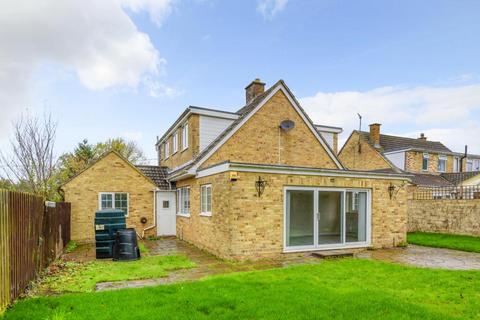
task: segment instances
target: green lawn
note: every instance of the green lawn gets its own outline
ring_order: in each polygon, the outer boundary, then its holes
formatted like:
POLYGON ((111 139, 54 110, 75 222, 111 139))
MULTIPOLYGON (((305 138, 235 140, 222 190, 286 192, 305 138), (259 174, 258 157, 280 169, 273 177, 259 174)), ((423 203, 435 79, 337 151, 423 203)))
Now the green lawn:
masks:
POLYGON ((476 252, 480 253, 480 237, 447 234, 437 233, 433 233, 416 232, 407 234, 407 239, 408 243, 413 244, 432 247, 455 249, 458 250, 472 252, 476 252))
POLYGON ((167 275, 168 271, 185 268, 191 268, 196 265, 184 256, 142 256, 141 260, 126 262, 114 262, 110 260, 97 260, 89 263, 67 262, 60 261, 56 263, 51 267, 52 273, 41 280, 33 292, 45 293, 88 292, 93 291, 95 284, 99 282, 159 278, 167 275))
POLYGON ((15 319, 97 319, 272 319, 443 319, 480 318, 480 271, 455 271, 417 268, 382 262, 359 259, 326 260, 318 264, 298 266, 288 268, 214 276, 200 281, 137 289, 127 289, 107 292, 72 294, 21 300, 5 313, 4 320, 15 319))

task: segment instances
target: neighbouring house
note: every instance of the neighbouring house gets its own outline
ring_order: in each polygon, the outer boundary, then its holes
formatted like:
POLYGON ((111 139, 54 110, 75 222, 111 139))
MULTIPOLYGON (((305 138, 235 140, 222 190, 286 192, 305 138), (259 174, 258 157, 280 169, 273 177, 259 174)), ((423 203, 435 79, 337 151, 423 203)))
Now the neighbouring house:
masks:
MULTIPOLYGON (((96 210, 113 208, 125 210, 127 227, 134 227, 139 235, 156 235, 155 224, 156 214, 156 195, 171 190, 170 184, 166 179, 167 173, 166 168, 157 166, 134 165, 116 152, 112 151, 105 154, 87 168, 65 183, 62 187, 64 194, 65 200, 71 203, 71 240, 81 243, 94 241, 94 219, 96 210)), ((169 204, 161 203, 160 214, 166 211, 167 218, 172 216, 168 214, 169 204)), ((175 228, 168 230, 160 230, 166 234, 175 235, 175 228)), ((162 227, 168 227, 171 223, 162 225, 162 227)), ((171 207, 175 206, 173 197, 171 207)))
POLYGON ((336 155, 338 136, 342 128, 313 124, 285 83, 281 80, 265 91, 265 84, 257 79, 246 87, 246 105, 234 112, 189 106, 156 143, 160 166, 168 168, 168 180, 176 185, 176 223, 177 237, 224 258, 233 259, 254 259, 272 257, 291 252, 345 248, 390 247, 406 241, 406 185, 410 178, 402 173, 365 172, 345 169, 336 155))
POLYGON ((235 112, 190 106, 174 122, 157 142, 158 166, 134 166, 117 154, 111 152, 74 178, 64 186, 66 200, 72 202, 72 235, 74 239, 93 241, 93 215, 98 208, 117 207, 116 199, 127 199, 128 203, 118 202, 126 211, 128 224, 136 229, 138 234, 173 235, 225 259, 255 259, 273 257, 292 252, 339 249, 343 248, 392 247, 405 242, 407 226, 406 187, 411 178, 403 172, 370 172, 346 169, 336 155, 338 136, 342 128, 314 124, 282 79, 266 90, 265 85, 258 78, 245 88, 246 104, 235 112))

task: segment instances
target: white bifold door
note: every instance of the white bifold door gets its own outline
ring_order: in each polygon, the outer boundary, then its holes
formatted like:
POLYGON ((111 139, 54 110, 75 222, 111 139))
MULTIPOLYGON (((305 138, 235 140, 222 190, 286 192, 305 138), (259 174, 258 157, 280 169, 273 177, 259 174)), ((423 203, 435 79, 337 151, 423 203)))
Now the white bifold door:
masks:
POLYGON ((294 251, 324 249, 347 248, 367 246, 370 244, 370 223, 371 218, 370 209, 370 189, 341 189, 290 187, 285 187, 285 231, 284 240, 285 251, 294 251))

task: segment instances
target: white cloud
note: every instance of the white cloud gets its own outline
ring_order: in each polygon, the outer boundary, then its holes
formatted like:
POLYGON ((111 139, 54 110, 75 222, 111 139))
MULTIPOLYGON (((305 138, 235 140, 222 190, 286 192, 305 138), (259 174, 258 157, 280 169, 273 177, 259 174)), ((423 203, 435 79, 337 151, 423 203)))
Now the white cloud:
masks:
POLYGON ((416 136, 421 132, 425 132, 429 139, 442 141, 452 149, 462 151, 464 145, 468 143, 472 152, 480 153, 480 145, 477 138, 480 134, 480 120, 477 116, 480 112, 480 83, 470 85, 454 86, 383 87, 363 92, 358 91, 329 93, 319 92, 313 96, 300 99, 302 105, 316 123, 343 126, 345 133, 342 138, 342 142, 346 139, 351 131, 358 128, 358 121, 357 112, 363 116, 363 129, 367 130, 369 123, 378 122, 383 124, 382 129, 383 133, 394 133, 409 136, 416 136), (405 128, 402 132, 390 132, 388 127, 405 128))
POLYGON ((159 25, 172 10, 172 0, 82 0, 62 1, 46 0, 42 1, 8 0, 2 2, 0 13, 0 89, 0 107, 2 114, 0 121, 0 132, 4 131, 15 112, 26 106, 30 79, 34 71, 40 66, 46 63, 57 65, 75 73, 82 84, 92 90, 100 90, 111 87, 124 86, 136 88, 147 74, 152 79, 162 74, 165 62, 161 57, 148 35, 139 31, 125 10, 134 12, 147 11, 152 21, 159 25))
POLYGON ((281 11, 286 7, 288 0, 258 0, 257 3, 257 11, 262 14, 263 18, 266 20, 271 20, 281 11))
POLYGON ((165 18, 172 12, 173 6, 172 0, 120 0, 123 6, 131 10, 136 13, 143 11, 147 11, 152 22, 154 22, 158 26, 160 26, 165 18))

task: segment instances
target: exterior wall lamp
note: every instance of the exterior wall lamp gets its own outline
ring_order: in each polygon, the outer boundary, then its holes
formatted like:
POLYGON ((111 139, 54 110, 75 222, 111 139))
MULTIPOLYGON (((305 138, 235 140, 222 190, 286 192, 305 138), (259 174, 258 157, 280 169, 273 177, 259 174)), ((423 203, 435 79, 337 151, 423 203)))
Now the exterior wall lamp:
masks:
POLYGON ((267 183, 268 182, 260 177, 262 176, 259 176, 257 181, 255 181, 255 186, 257 193, 258 197, 261 197, 265 189, 265 187, 267 183))
POLYGON ((393 198, 395 194, 395 192, 396 186, 391 183, 390 184, 388 187, 388 190, 390 198, 390 199, 394 199, 393 198))

